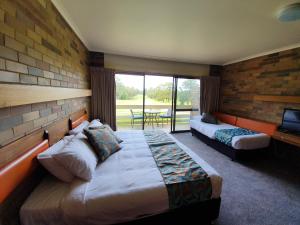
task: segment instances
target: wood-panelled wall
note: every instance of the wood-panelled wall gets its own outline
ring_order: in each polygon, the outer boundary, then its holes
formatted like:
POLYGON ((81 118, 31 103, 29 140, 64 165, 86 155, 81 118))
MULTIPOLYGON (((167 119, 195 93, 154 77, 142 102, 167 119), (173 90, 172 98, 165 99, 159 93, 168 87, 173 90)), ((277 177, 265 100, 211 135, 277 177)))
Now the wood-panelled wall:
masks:
POLYGON ((221 75, 221 99, 220 110, 229 113, 241 116, 273 122, 281 124, 282 113, 285 107, 300 109, 300 48, 294 49, 280 52, 224 66, 221 75))
MULTIPOLYGON (((88 89, 90 88, 90 79, 88 69, 89 53, 87 49, 58 12, 50 0, 0 0, 0 83, 11 84, 34 85, 53 87, 88 89)), ((90 109, 90 97, 83 97, 81 98, 63 99, 24 105, 13 107, 0 108, 0 147, 6 144, 64 117, 68 117, 71 113, 83 108, 90 109)), ((52 90, 47 89, 43 96, 52 90)))

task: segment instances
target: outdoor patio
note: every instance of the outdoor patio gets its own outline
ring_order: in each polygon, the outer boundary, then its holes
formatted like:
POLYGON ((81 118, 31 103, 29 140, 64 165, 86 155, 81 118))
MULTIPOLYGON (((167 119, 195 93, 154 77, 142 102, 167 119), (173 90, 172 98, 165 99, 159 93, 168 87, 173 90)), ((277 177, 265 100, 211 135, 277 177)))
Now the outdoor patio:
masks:
MULTIPOLYGON (((144 128, 145 130, 154 129, 161 129, 167 131, 171 131, 170 105, 146 105, 145 108, 145 112, 144 117, 145 121, 144 128), (168 115, 167 118, 164 116, 168 115)), ((143 115, 142 114, 142 107, 139 105, 117 105, 117 116, 116 120, 117 124, 117 130, 141 130, 142 128, 143 115)), ((190 130, 189 121, 191 112, 187 111, 185 112, 177 112, 176 119, 176 125, 175 130, 190 130)))

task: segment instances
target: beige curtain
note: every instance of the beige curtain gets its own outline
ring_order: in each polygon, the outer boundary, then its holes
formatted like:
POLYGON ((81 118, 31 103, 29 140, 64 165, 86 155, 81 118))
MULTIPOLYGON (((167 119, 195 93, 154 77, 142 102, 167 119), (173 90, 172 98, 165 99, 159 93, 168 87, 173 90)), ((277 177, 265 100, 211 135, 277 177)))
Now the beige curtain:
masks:
POLYGON ((219 101, 220 81, 220 77, 204 76, 200 78, 200 110, 201 114, 204 113, 212 113, 218 111, 219 101))
POLYGON ((109 124, 113 130, 116 130, 116 95, 115 78, 115 74, 114 70, 97 67, 90 67, 91 78, 91 82, 92 94, 91 100, 92 118, 100 118, 101 122, 109 124))

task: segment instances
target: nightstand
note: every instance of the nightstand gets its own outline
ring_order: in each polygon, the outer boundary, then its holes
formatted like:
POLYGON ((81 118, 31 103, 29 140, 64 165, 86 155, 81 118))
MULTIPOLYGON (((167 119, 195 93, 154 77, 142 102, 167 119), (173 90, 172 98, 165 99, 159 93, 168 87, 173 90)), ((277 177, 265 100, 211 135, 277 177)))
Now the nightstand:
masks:
POLYGON ((291 133, 286 133, 278 131, 277 131, 273 134, 272 138, 278 141, 284 142, 295 146, 300 147, 300 137, 299 135, 289 134, 291 133))

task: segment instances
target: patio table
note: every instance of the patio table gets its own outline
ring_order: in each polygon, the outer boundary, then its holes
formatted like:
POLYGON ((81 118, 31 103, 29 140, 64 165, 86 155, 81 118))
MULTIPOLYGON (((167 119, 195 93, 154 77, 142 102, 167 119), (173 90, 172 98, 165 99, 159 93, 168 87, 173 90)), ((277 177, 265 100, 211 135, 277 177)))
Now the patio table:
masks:
POLYGON ((149 110, 145 110, 145 123, 147 119, 149 124, 150 123, 152 126, 153 127, 154 127, 154 123, 155 121, 158 127, 159 119, 158 121, 158 116, 160 113, 160 111, 149 110))

